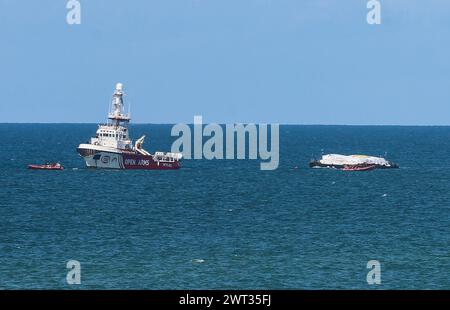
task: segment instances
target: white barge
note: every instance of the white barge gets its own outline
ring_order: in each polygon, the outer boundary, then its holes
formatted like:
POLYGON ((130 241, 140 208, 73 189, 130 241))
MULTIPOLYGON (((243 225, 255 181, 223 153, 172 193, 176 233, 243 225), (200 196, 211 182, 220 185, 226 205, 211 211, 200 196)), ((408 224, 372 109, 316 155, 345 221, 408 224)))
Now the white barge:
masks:
POLYGON ((330 154, 326 154, 328 155, 323 155, 321 159, 317 160, 317 159, 312 160, 309 165, 312 168, 332 168, 341 169, 348 166, 358 167, 371 166, 375 166, 375 168, 380 168, 384 169, 391 168, 399 168, 398 165, 381 157, 377 157, 365 155, 352 155, 330 154))

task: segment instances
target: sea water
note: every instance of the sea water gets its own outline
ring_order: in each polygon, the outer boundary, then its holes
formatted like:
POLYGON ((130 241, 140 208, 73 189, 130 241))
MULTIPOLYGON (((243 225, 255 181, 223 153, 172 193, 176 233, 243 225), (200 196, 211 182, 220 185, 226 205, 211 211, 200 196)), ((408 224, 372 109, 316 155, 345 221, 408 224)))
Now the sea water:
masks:
MULTIPOLYGON (((0 276, 0 289, 31 288, 74 288, 66 283, 67 261, 78 260, 81 266, 81 289, 342 289, 450 289, 450 127, 336 126, 280 126, 280 166, 275 171, 260 171, 260 160, 184 160, 182 169, 175 171, 139 171, 86 169, 82 158, 76 152, 76 147, 87 140, 96 130, 96 124, 0 124, 0 276), (386 157, 400 165, 400 169, 351 172, 328 169, 310 169, 307 164, 313 156, 319 157, 323 153, 362 154, 386 157), (378 260, 381 265, 381 285, 371 286, 366 282, 369 260, 378 260), (60 161, 65 171, 34 171, 25 169, 29 163, 39 163, 60 161)), ((171 125, 132 125, 130 130, 134 138, 147 134, 145 148, 150 151, 169 151, 174 138, 170 136, 171 125)))

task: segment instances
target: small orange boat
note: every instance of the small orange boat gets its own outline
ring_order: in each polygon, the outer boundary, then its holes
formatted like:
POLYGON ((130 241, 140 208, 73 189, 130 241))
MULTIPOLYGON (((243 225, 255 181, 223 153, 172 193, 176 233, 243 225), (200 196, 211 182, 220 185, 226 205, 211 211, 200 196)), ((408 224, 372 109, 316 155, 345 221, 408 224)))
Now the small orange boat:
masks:
POLYGON ((375 169, 377 167, 374 165, 363 165, 365 166, 357 165, 346 165, 341 169, 344 171, 367 171, 375 169))
POLYGON ((39 170, 64 170, 64 167, 59 163, 54 163, 50 164, 38 165, 34 165, 32 164, 28 165, 28 169, 39 170))

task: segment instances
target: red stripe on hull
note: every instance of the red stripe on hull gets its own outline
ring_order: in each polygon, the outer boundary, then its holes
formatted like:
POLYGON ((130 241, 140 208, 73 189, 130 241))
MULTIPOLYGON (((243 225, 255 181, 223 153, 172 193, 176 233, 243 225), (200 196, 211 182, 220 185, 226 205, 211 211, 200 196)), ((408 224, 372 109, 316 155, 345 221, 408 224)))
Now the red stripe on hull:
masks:
POLYGON ((144 170, 172 170, 179 169, 181 165, 179 161, 154 161, 152 156, 136 154, 122 154, 123 162, 123 169, 144 170))

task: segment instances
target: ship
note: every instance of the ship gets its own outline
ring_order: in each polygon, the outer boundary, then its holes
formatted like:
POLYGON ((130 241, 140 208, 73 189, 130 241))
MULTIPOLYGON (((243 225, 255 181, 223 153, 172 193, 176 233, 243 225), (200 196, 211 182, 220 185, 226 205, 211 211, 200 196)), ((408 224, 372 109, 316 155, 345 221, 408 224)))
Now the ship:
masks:
POLYGON ((99 124, 95 137, 90 138, 90 141, 80 144, 77 149, 78 154, 84 159, 87 167, 92 168, 123 169, 171 170, 181 168, 182 153, 162 152, 159 151, 152 154, 145 150, 142 146, 144 142, 145 135, 136 140, 134 144, 131 139, 128 126, 131 119, 130 113, 124 113, 123 90, 123 84, 117 83, 112 98, 112 103, 111 108, 108 114, 108 120, 106 124, 99 124))
POLYGON ((321 159, 314 159, 310 162, 309 166, 312 168, 331 168, 342 169, 349 166, 360 167, 373 166, 373 168, 381 169, 398 168, 400 167, 397 164, 384 158, 380 157, 371 156, 365 155, 352 155, 330 154, 326 154, 328 155, 323 155, 321 159))

